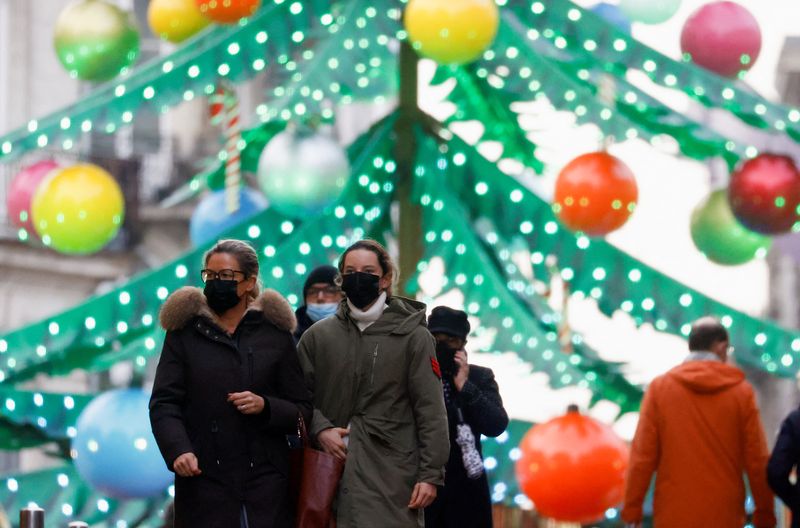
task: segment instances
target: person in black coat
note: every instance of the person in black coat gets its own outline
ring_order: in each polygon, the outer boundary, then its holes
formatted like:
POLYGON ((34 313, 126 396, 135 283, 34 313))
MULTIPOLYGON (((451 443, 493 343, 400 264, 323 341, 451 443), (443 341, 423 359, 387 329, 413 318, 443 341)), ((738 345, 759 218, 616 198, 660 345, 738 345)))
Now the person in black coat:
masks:
POLYGON ((297 327, 294 333, 295 343, 299 342, 300 338, 311 325, 320 320, 335 314, 344 296, 343 292, 335 280, 338 275, 338 269, 330 265, 322 265, 313 269, 306 278, 302 292, 303 304, 294 312, 297 319, 297 327))
POLYGON ((437 342, 437 358, 439 362, 449 424, 451 451, 446 467, 444 487, 440 488, 436 500, 425 511, 425 528, 486 528, 492 526, 492 509, 487 476, 483 468, 480 436, 496 437, 506 430, 509 420, 491 369, 468 364, 465 348, 470 328, 466 312, 445 307, 436 307, 429 316, 428 325, 437 342))
POLYGON ((275 291, 267 290, 258 295, 258 258, 252 247, 242 241, 222 240, 206 254, 201 275, 206 288, 184 287, 174 292, 163 305, 159 320, 167 332, 155 378, 150 404, 150 418, 154 436, 168 468, 175 472, 174 526, 181 528, 290 528, 293 523, 293 511, 288 492, 289 455, 286 435, 296 431, 299 414, 310 422, 312 408, 292 336, 296 321, 288 302, 275 291))
POLYGON ((800 463, 800 409, 791 412, 782 423, 778 436, 767 466, 767 476, 769 485, 774 492, 792 512, 791 528, 800 528, 800 488, 795 478, 793 483, 790 476, 800 463))

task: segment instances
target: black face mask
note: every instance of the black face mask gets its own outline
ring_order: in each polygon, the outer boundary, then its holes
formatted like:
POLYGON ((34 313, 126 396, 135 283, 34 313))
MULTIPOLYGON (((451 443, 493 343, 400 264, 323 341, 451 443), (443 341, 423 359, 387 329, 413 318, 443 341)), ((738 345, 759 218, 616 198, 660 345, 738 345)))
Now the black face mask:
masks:
POLYGON ((206 281, 204 291, 209 307, 216 313, 220 315, 238 304, 240 300, 237 291, 237 281, 231 280, 214 279, 206 281))
POLYGON ((436 354, 441 370, 443 376, 452 376, 456 373, 457 369, 454 357, 457 350, 449 346, 444 342, 437 342, 436 347, 436 354))
POLYGON ((380 294, 379 287, 380 276, 369 273, 358 272, 343 274, 341 287, 347 298, 356 308, 363 309, 375 301, 380 294))

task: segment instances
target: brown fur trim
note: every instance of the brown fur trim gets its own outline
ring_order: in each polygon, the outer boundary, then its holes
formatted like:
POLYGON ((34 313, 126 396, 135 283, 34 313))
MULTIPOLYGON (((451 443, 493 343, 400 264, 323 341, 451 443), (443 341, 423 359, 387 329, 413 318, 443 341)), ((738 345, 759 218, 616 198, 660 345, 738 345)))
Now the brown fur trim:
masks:
MULTIPOLYGON (((208 306, 207 301, 202 289, 195 287, 185 286, 172 293, 162 306, 159 315, 160 324, 165 330, 172 331, 182 328, 196 316, 203 316, 221 326, 218 318, 208 306)), ((297 325, 295 316, 288 302, 277 292, 271 289, 267 289, 250 304, 249 310, 261 311, 266 319, 282 330, 293 332, 297 325)))
POLYGON ((182 328, 192 319, 196 316, 203 315, 213 320, 217 319, 208 306, 204 293, 200 288, 188 286, 185 286, 172 293, 167 299, 162 306, 159 315, 160 324, 165 330, 172 331, 182 328))
POLYGON ((274 290, 266 288, 250 306, 250 310, 259 310, 263 312, 265 318, 281 329, 292 333, 297 328, 297 323, 295 315, 288 302, 281 294, 274 290))

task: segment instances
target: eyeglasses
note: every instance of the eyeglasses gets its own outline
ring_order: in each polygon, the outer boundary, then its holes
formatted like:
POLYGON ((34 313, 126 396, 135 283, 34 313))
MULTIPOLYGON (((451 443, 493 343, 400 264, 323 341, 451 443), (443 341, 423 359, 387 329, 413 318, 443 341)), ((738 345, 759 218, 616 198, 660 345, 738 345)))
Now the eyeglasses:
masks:
POLYGON ((323 287, 312 287, 308 288, 307 292, 307 296, 316 296, 320 294, 336 295, 341 293, 341 289, 334 285, 323 287))
POLYGON ((246 279, 246 275, 243 271, 228 269, 224 269, 217 272, 209 269, 204 269, 200 271, 201 275, 201 278, 204 283, 210 280, 218 279, 223 280, 235 280, 235 276, 237 273, 241 275, 246 279))

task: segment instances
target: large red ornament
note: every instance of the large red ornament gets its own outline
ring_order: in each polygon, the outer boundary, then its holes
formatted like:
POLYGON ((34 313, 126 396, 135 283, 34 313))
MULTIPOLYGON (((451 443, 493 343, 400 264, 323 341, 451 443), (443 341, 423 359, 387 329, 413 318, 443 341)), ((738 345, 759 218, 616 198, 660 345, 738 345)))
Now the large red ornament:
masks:
POLYGON ((579 231, 592 236, 602 236, 622 226, 630 216, 635 208, 638 196, 638 189, 633 173, 622 161, 606 152, 595 152, 578 156, 562 169, 556 181, 553 209, 564 224, 573 231, 579 231))
POLYGON ((261 4, 261 0, 196 0, 201 13, 211 21, 222 24, 236 24, 240 19, 250 17, 257 11, 261 4))
POLYGON ((750 69, 755 62, 760 52, 762 39, 758 22, 750 12, 739 4, 729 1, 719 1, 706 4, 695 11, 686 21, 681 33, 681 49, 684 54, 688 54, 694 63, 725 77, 734 77, 750 69))
POLYGON ((785 155, 769 154, 762 154, 743 163, 731 176, 728 191, 728 196, 734 216, 746 227, 761 234, 777 234, 789 231, 800 218, 798 207, 800 203, 800 174, 792 159, 785 155))
POLYGON ((520 443, 521 456, 516 463, 516 476, 522 490, 533 502, 537 510, 542 516, 561 521, 581 523, 590 523, 602 518, 608 509, 617 505, 622 501, 624 495, 625 473, 628 465, 629 451, 627 444, 607 426, 589 417, 581 415, 574 407, 567 414, 531 428, 520 443))

